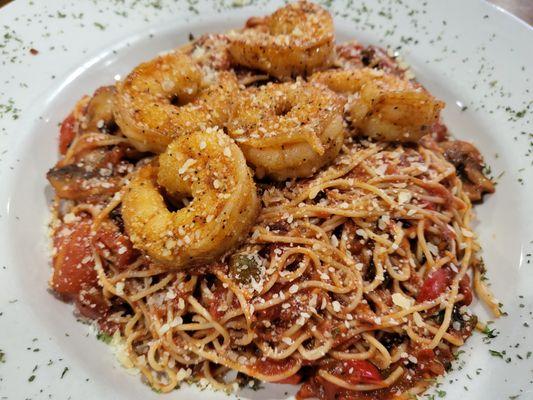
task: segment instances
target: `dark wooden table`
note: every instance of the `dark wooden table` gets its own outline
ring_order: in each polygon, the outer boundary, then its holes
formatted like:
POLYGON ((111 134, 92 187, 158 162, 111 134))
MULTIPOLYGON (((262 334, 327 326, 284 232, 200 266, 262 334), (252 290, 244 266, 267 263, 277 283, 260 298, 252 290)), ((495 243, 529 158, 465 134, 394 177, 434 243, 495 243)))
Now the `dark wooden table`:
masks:
MULTIPOLYGON (((533 0, 487 0, 490 2, 504 9, 517 16, 531 25, 533 25, 533 0)), ((1 7, 15 0, 0 0, 0 7, 1 7)))

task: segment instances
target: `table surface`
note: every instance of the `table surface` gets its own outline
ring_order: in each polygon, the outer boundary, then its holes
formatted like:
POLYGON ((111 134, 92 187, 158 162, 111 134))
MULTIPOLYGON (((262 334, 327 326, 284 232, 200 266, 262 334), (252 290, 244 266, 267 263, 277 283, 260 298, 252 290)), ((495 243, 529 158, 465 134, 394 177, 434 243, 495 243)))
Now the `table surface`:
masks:
MULTIPOLYGON (((531 25, 533 25, 533 0, 488 0, 489 2, 494 4, 515 15, 525 21, 531 25)), ((0 0, 0 8, 5 5, 15 0, 0 0)))

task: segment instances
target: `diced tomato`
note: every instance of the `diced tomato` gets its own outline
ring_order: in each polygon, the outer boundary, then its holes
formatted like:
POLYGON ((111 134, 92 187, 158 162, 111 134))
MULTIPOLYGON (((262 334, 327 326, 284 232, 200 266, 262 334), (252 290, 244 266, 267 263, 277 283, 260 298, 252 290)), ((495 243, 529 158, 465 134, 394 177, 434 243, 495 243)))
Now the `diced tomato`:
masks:
MULTIPOLYGON (((210 300, 208 305, 206 306, 209 312, 215 319, 219 319, 221 317, 227 312, 225 305, 226 300, 225 299, 228 289, 224 288, 222 284, 218 284, 213 291, 213 298, 210 300)), ((232 303, 228 305, 230 309, 239 307, 239 302, 236 296, 233 296, 232 303)), ((214 267, 217 268, 217 266, 214 267)))
POLYGON ((417 351, 416 356, 416 357, 419 362, 426 362, 431 360, 435 358, 435 354, 433 350, 431 349, 421 349, 417 351))
POLYGON ((473 299, 472 290, 469 276, 465 274, 459 283, 459 293, 461 293, 464 297, 463 301, 462 302, 466 305, 470 305, 473 299))
POLYGON ((55 235, 54 240, 54 245, 56 249, 56 254, 53 260, 53 274, 51 280, 51 286, 56 292, 66 295, 77 295, 84 286, 95 286, 97 279, 97 275, 95 270, 90 237, 91 233, 91 221, 87 219, 83 219, 72 224, 68 224, 58 230, 55 235))
POLYGON ((75 126, 77 121, 73 112, 68 115, 62 123, 60 128, 59 143, 59 150, 61 154, 65 154, 73 140, 75 136, 75 126))
POLYGON ((319 398, 317 394, 317 390, 314 384, 313 384, 316 379, 317 378, 312 378, 312 380, 303 384, 300 388, 296 396, 296 399, 298 400, 312 398, 319 398))
POLYGON ((275 382, 273 383, 283 384, 296 385, 300 383, 302 378, 301 377, 299 374, 295 374, 287 378, 275 382))
POLYGON ((437 376, 445 374, 445 369, 441 362, 432 349, 420 349, 414 354, 417 359, 417 366, 421 371, 425 371, 431 374, 431 376, 437 376))
MULTIPOLYGON (((350 360, 343 362, 335 362, 328 367, 329 372, 341 379, 355 385, 358 384, 372 384, 381 383, 383 379, 377 368, 371 362, 364 360, 350 360)), ((315 376, 310 379, 301 387, 296 396, 298 400, 310 398, 317 398, 321 400, 337 400, 362 399, 359 392, 355 392, 345 389, 318 376, 315 376)))
POLYGON ((432 272, 424 282, 421 287, 417 297, 417 302, 420 303, 426 301, 434 300, 442 294, 450 284, 452 277, 451 270, 447 266, 436 271, 432 272))
POLYGON ((81 290, 76 300, 76 306, 80 314, 85 317, 95 320, 97 320, 105 316, 109 310, 110 306, 109 302, 105 299, 101 289, 98 287, 92 287, 88 288, 85 288, 81 290))
POLYGON ((448 137, 447 126, 439 122, 435 122, 432 126, 431 129, 433 136, 437 142, 445 141, 448 137))
POLYGON ((356 392, 351 392, 320 377, 314 377, 302 385, 296 396, 296 400, 309 399, 332 400, 346 400, 346 393, 354 393, 356 392))
POLYGON ((102 248, 102 245, 109 251, 110 255, 119 269, 123 268, 129 264, 134 260, 136 253, 130 240, 126 235, 122 234, 116 225, 112 224, 105 224, 99 228, 94 237, 94 243, 97 248, 102 248))
POLYGON ((118 328, 120 330, 120 324, 114 320, 108 319, 111 312, 111 304, 104 296, 100 287, 92 287, 88 289, 83 288, 76 299, 76 308, 82 316, 96 321, 101 332, 105 333, 112 336, 118 328))
POLYGON ((342 363, 342 374, 341 378, 344 379, 350 383, 356 385, 354 384, 376 383, 382 381, 382 377, 378 369, 371 363, 365 360, 349 360, 342 363))
POLYGON ((98 326, 101 332, 105 333, 111 336, 118 330, 120 329, 120 324, 107 318, 108 317, 102 317, 98 322, 98 326))
POLYGON ((223 299, 225 295, 227 292, 222 286, 218 286, 213 292, 213 298, 209 305, 208 311, 213 317, 217 319, 224 315, 224 311, 219 310, 219 309, 222 304, 224 300, 223 299))

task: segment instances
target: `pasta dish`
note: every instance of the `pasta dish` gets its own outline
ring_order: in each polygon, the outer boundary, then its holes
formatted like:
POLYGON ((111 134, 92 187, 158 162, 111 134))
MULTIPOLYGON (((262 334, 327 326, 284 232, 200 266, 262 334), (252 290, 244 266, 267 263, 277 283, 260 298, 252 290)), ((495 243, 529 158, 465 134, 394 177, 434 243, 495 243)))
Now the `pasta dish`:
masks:
POLYGON ((472 205, 494 190, 494 185, 483 173, 483 158, 472 144, 451 138, 439 115, 444 105, 417 82, 403 62, 380 48, 355 42, 335 43, 332 17, 320 6, 304 1, 286 5, 268 16, 250 18, 243 28, 220 34, 209 34, 137 66, 124 79, 81 99, 61 125, 59 141, 60 160, 46 175, 56 194, 52 209, 53 268, 49 286, 60 299, 75 302, 76 313, 97 326, 101 336, 112 341, 124 366, 139 371, 144 381, 157 391, 168 392, 187 382, 228 391, 260 381, 300 385, 297 399, 407 399, 422 392, 449 369, 455 352, 481 324, 468 308, 475 294, 497 317, 501 311, 483 281, 484 267, 472 226, 472 205))

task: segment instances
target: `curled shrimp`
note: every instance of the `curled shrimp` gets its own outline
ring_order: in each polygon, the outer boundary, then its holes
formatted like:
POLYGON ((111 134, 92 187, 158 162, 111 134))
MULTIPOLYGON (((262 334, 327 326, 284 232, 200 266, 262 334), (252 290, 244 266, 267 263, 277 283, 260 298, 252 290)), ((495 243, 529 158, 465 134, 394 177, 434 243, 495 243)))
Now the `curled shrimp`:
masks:
POLYGON ((304 75, 330 64, 333 52, 334 29, 331 15, 323 8, 315 4, 305 1, 301 1, 286 6, 263 18, 252 18, 248 20, 245 29, 239 32, 230 32, 229 52, 234 63, 240 65, 264 71, 277 78, 288 78, 298 75, 304 75))
POLYGON ((228 102, 225 95, 238 87, 236 80, 229 72, 221 73, 216 85, 205 87, 201 71, 188 56, 180 52, 173 52, 158 57, 135 68, 118 86, 118 93, 116 99, 115 118, 122 131, 140 151, 163 152, 167 146, 176 136, 211 126, 220 125, 227 119, 228 102))
POLYGON ((429 132, 431 126, 438 121, 444 103, 437 100, 421 87, 409 81, 390 74, 367 68, 360 69, 318 72, 311 77, 311 81, 324 84, 332 90, 347 96, 348 100, 346 108, 350 122, 362 134, 378 140, 407 142, 416 141, 429 132))
POLYGON ((211 128, 179 137, 170 144, 165 152, 159 156, 158 163, 149 164, 141 168, 132 179, 123 197, 122 211, 125 227, 135 247, 143 251, 155 261, 171 268, 181 268, 192 263, 210 262, 231 249, 245 237, 254 222, 259 210, 259 203, 254 182, 241 150, 220 130, 211 128), (192 196, 192 202, 185 201, 186 206, 176 211, 169 210, 160 191, 163 187, 173 203, 192 196))
POLYGON ((233 117, 227 125, 228 134, 233 137, 244 153, 248 162, 254 166, 256 174, 260 179, 265 175, 280 181, 289 178, 310 176, 320 168, 329 163, 338 155, 344 139, 343 112, 344 103, 341 97, 325 87, 319 87, 303 81, 288 83, 268 84, 257 88, 253 88, 243 91, 236 103, 233 117))

